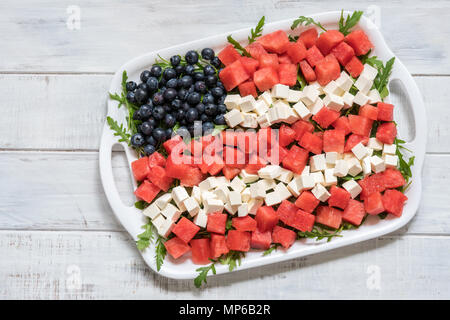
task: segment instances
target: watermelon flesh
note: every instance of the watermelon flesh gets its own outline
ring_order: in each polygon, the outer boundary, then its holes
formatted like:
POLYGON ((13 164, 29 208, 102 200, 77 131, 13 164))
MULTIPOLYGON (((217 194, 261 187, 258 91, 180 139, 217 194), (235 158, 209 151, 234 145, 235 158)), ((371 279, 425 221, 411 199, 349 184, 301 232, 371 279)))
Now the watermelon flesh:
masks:
POLYGON ((212 233, 211 236, 210 247, 211 257, 213 258, 217 258, 224 254, 228 254, 229 250, 226 244, 226 237, 223 235, 216 234, 212 233))
POLYGON ((279 218, 277 213, 272 207, 266 206, 261 206, 257 211, 255 218, 257 223, 257 228, 262 232, 268 231, 272 230, 274 226, 278 223, 279 218))
POLYGON ((251 233, 249 232, 240 231, 236 230, 230 230, 229 229, 228 234, 226 241, 227 247, 231 250, 237 251, 246 252, 250 250, 251 238, 251 233))
POLYGON ((203 239, 192 239, 190 242, 191 249, 192 253, 192 260, 194 264, 205 265, 203 264, 208 264, 211 262, 210 259, 212 257, 211 253, 210 244, 210 239, 206 238, 201 238, 203 239))
POLYGON ((191 250, 190 246, 178 237, 173 237, 173 238, 164 242, 164 245, 168 253, 175 259, 177 259, 183 255, 191 250))
POLYGON ((248 216, 232 218, 232 225, 236 230, 243 231, 255 231, 257 228, 257 221, 251 217, 247 215, 248 216))
POLYGON ((342 217, 342 219, 354 225, 359 226, 364 218, 365 214, 364 204, 362 202, 352 199, 350 199, 348 204, 347 206, 344 210, 342 217))
POLYGON ((251 247, 257 249, 261 249, 265 250, 269 248, 272 242, 272 236, 271 231, 269 231, 261 232, 261 231, 257 229, 251 233, 251 247))
POLYGON ((316 222, 331 228, 337 229, 340 227, 342 220, 342 211, 338 209, 326 206, 320 206, 317 210, 316 218, 316 222))
POLYGON ((295 242, 296 238, 296 233, 293 231, 289 229, 278 226, 275 226, 272 232, 272 240, 274 243, 278 243, 282 245, 285 249, 288 249, 295 242))
POLYGON ((177 223, 172 230, 172 231, 175 235, 186 243, 189 243, 197 233, 200 229, 200 227, 199 227, 185 217, 182 217, 177 223))

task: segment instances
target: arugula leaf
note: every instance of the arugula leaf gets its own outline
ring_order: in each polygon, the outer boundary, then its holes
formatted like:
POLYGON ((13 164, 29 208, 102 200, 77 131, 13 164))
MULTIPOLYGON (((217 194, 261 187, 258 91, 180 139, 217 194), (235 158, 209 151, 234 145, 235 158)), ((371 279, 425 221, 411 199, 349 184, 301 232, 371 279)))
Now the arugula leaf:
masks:
POLYGON ((129 145, 130 141, 130 134, 125 131, 127 130, 123 127, 123 123, 119 125, 115 120, 108 116, 107 118, 107 122, 109 126, 114 132, 114 136, 118 136, 122 138, 119 139, 119 142, 127 142, 129 145))
POLYGON ((152 241, 154 237, 153 230, 153 226, 151 222, 148 223, 141 227, 146 230, 145 231, 137 236, 138 238, 137 242, 136 243, 138 250, 142 251, 148 247, 152 241))
POLYGON ((148 203, 142 200, 135 202, 135 206, 136 208, 141 210, 145 209, 148 205, 148 203))
MULTIPOLYGON (((408 149, 403 146, 406 142, 402 140, 395 138, 394 143, 396 146, 396 155, 398 156, 399 162, 398 164, 399 170, 402 174, 406 181, 407 183, 412 176, 412 173, 411 168, 414 164, 415 156, 410 157, 407 162, 404 158, 403 154, 400 150, 405 150, 409 152, 411 152, 412 151, 408 149)), ((405 190, 410 185, 408 185, 403 189, 405 190)))
POLYGON ((263 256, 265 256, 269 255, 274 251, 276 251, 279 246, 280 248, 280 244, 276 243, 274 244, 268 249, 263 252, 263 256))
POLYGON ((291 30, 294 30, 297 26, 302 25, 309 26, 307 25, 313 24, 320 28, 321 29, 326 32, 327 30, 318 22, 314 21, 314 19, 310 17, 300 16, 298 16, 300 17, 294 20, 292 25, 291 26, 291 30))
POLYGON ((241 263, 241 257, 245 257, 245 253, 244 252, 236 251, 229 251, 227 255, 226 256, 219 259, 219 262, 224 265, 228 265, 229 268, 228 268, 230 272, 234 270, 239 264, 240 267, 241 263))
POLYGON ((307 83, 302 73, 298 72, 299 71, 297 68, 297 82, 299 85, 301 90, 303 90, 307 84, 307 83))
POLYGON ((219 134, 221 132, 227 128, 227 126, 225 125, 214 125, 214 128, 211 134, 214 136, 219 134))
POLYGON ((379 214, 378 213, 378 217, 383 220, 384 219, 387 217, 388 213, 387 212, 383 212, 379 214))
POLYGON ((359 21, 362 15, 363 15, 363 11, 354 11, 351 16, 347 14, 347 17, 345 21, 344 20, 343 13, 343 9, 341 12, 341 16, 339 22, 339 31, 345 35, 343 36, 345 36, 350 33, 350 29, 354 27, 359 21))
POLYGON ((248 40, 249 44, 254 42, 256 39, 256 38, 261 36, 262 35, 263 27, 265 23, 265 16, 262 16, 254 30, 252 27, 251 32, 251 36, 248 37, 248 40))
POLYGON ((241 46, 239 42, 234 39, 233 39, 231 35, 230 34, 227 38, 227 41, 231 44, 232 44, 235 49, 242 55, 249 57, 251 57, 251 55, 246 51, 244 47, 241 46))
POLYGON ((299 36, 295 36, 289 35, 288 38, 290 42, 296 42, 298 40, 299 36))
POLYGON ((215 261, 213 260, 212 259, 213 263, 208 266, 204 267, 201 267, 195 270, 200 273, 199 274, 194 280, 194 285, 198 288, 200 288, 203 282, 206 284, 207 282, 207 276, 210 270, 215 276, 216 272, 215 265, 215 261))
POLYGON ((160 236, 158 236, 156 243, 155 255, 157 268, 157 271, 160 271, 162 264, 163 266, 164 259, 166 255, 166 249, 164 245, 165 240, 160 236))
POLYGON ((382 99, 386 97, 389 93, 387 86, 390 76, 392 72, 393 65, 395 61, 395 56, 388 60, 384 66, 382 61, 377 58, 377 56, 373 56, 371 57, 367 57, 363 63, 367 63, 373 67, 377 68, 378 72, 376 77, 374 80, 374 86, 379 92, 382 99))
POLYGON ((326 238, 328 243, 329 242, 331 241, 333 237, 343 237, 339 233, 343 230, 344 226, 343 224, 340 228, 332 232, 325 230, 325 229, 314 226, 313 230, 304 232, 300 231, 298 233, 298 238, 310 238, 314 239, 315 237, 316 241, 318 241, 326 238))

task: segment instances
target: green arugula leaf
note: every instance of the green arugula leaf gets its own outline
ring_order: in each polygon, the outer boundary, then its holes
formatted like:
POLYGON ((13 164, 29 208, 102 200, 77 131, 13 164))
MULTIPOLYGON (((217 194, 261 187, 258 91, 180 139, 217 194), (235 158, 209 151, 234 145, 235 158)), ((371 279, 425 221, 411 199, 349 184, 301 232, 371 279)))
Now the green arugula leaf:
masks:
POLYGON ((293 30, 300 25, 304 25, 307 26, 311 24, 313 24, 320 28, 321 29, 326 32, 327 30, 318 22, 314 21, 314 19, 310 17, 300 16, 298 16, 300 17, 294 20, 292 25, 291 26, 291 30, 293 30))
MULTIPOLYGON (((404 154, 400 151, 404 150, 410 152, 412 151, 408 149, 403 146, 406 142, 402 140, 395 138, 394 143, 396 146, 396 154, 398 157, 399 162, 398 165, 399 170, 402 174, 407 183, 412 176, 412 173, 411 168, 414 164, 415 158, 415 156, 410 157, 407 161, 404 158, 404 154)), ((409 183, 404 189, 405 190, 409 187, 409 183)))
POLYGON ((148 223, 141 227, 146 230, 145 231, 137 236, 138 238, 137 242, 136 243, 138 250, 142 251, 148 247, 152 241, 154 237, 153 230, 153 226, 151 222, 148 223))
POLYGON ((135 207, 138 209, 142 210, 146 208, 149 204, 146 202, 142 200, 135 202, 135 207))
POLYGON ((240 267, 241 263, 241 258, 246 256, 244 252, 236 251, 229 251, 227 255, 226 256, 219 259, 219 263, 223 264, 224 265, 228 265, 228 268, 230 272, 234 270, 239 264, 240 267))
POLYGON ((249 57, 251 57, 251 55, 246 51, 244 47, 242 47, 240 43, 234 39, 233 39, 231 35, 230 34, 227 38, 227 41, 231 44, 232 44, 235 49, 242 55, 249 57))
POLYGON ((123 124, 118 125, 117 121, 113 120, 112 118, 108 116, 107 118, 107 122, 109 126, 114 132, 114 136, 122 137, 119 140, 119 142, 127 142, 129 145, 130 141, 130 134, 126 132, 126 130, 123 125, 123 124))
POLYGON ((156 259, 157 271, 160 271, 161 267, 163 264, 166 254, 166 249, 164 245, 165 239, 160 236, 159 235, 156 242, 155 257, 156 259))
POLYGON ((297 42, 297 41, 299 38, 299 36, 295 36, 289 35, 288 38, 290 42, 297 42))
POLYGON ((343 230, 344 226, 343 224, 340 228, 332 232, 316 226, 314 226, 313 230, 304 232, 300 231, 298 233, 298 238, 309 238, 316 239, 316 241, 318 241, 326 238, 328 243, 329 242, 331 241, 333 237, 343 237, 339 233, 343 230))
POLYGON ((387 86, 389 79, 392 72, 393 65, 395 61, 395 56, 388 60, 384 66, 382 61, 377 58, 377 56, 373 56, 371 57, 366 57, 363 62, 375 67, 378 71, 376 78, 374 80, 374 85, 375 89, 377 89, 380 95, 383 100, 389 93, 387 86))
POLYGON ((265 256, 269 255, 274 251, 276 251, 279 246, 280 248, 280 244, 276 243, 274 244, 268 249, 263 252, 263 256, 265 256))
POLYGON ((348 35, 350 33, 350 29, 354 27, 359 21, 362 15, 363 15, 363 11, 354 11, 351 16, 347 14, 347 17, 345 21, 344 20, 343 13, 343 9, 341 12, 341 16, 339 22, 339 31, 344 34, 344 36, 348 35))
POLYGON ((221 132, 227 128, 227 125, 214 125, 214 128, 211 134, 214 136, 219 134, 221 132))
POLYGON ((262 16, 254 30, 252 27, 251 32, 251 36, 248 37, 248 40, 249 44, 254 42, 256 39, 256 38, 261 36, 265 22, 265 16, 262 16))
POLYGON ((198 288, 200 288, 202 284, 203 283, 207 284, 207 276, 210 270, 215 276, 216 272, 215 266, 215 262, 214 260, 210 260, 214 262, 208 266, 198 268, 198 269, 195 270, 200 273, 199 274, 194 280, 194 285, 198 288))

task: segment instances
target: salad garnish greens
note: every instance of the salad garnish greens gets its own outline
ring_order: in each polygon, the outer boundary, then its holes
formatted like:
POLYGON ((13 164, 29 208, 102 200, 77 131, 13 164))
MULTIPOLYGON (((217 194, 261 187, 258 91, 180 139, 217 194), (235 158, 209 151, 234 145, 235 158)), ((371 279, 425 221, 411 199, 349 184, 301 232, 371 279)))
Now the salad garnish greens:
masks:
MULTIPOLYGON (((262 34, 263 29, 265 22, 265 16, 263 16, 259 21, 255 29, 251 28, 251 34, 248 38, 248 43, 250 44, 254 42, 255 42, 256 38, 260 37, 262 34)), ((251 55, 247 52, 243 46, 230 35, 228 37, 227 35, 227 40, 240 54, 244 56, 251 57, 251 55)))
POLYGON ((328 30, 326 29, 325 29, 321 23, 317 22, 312 18, 311 17, 299 16, 299 18, 295 19, 292 25, 291 26, 291 30, 293 30, 300 25, 302 25, 307 26, 312 24, 320 28, 321 30, 326 31, 328 30))
POLYGON ((363 15, 363 11, 354 11, 351 16, 347 14, 347 17, 344 22, 343 10, 341 10, 341 16, 339 22, 339 31, 345 36, 349 34, 350 33, 350 29, 354 27, 359 21, 362 15, 363 15))

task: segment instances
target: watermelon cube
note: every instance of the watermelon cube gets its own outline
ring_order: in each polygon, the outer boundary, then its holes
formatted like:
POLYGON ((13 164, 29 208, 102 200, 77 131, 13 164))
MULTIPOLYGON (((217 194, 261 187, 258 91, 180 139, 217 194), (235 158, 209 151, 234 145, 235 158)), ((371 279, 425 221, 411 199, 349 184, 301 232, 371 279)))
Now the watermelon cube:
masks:
POLYGON ((287 200, 283 200, 276 211, 278 216, 279 220, 288 225, 290 225, 290 222, 295 215, 298 209, 295 204, 287 200))
POLYGON ((296 135, 295 140, 300 141, 303 136, 305 132, 310 132, 311 134, 314 130, 314 126, 311 122, 302 120, 300 120, 296 122, 291 126, 292 128, 296 133, 296 135))
POLYGON ((224 86, 227 91, 229 91, 233 89, 246 80, 250 77, 243 66, 240 60, 237 60, 227 66, 219 73, 219 77, 224 86))
POLYGON ((284 147, 292 143, 295 139, 296 135, 296 131, 289 126, 284 124, 281 126, 279 130, 279 144, 284 147))
POLYGON ((186 146, 181 136, 177 135, 168 140, 163 143, 163 146, 168 154, 170 155, 172 152, 173 151, 178 154, 180 154, 185 150, 186 146))
POLYGON ((331 50, 331 52, 337 59, 342 66, 345 66, 351 59, 355 54, 353 48, 346 43, 345 42, 341 42, 335 47, 331 50))
POLYGON ((302 41, 306 48, 309 48, 315 45, 318 38, 318 34, 317 30, 313 27, 311 28, 306 30, 301 33, 299 37, 298 41, 302 41))
POLYGON ((305 167, 309 157, 309 152, 301 148, 296 145, 293 145, 289 150, 287 155, 283 158, 282 163, 283 167, 287 169, 292 171, 297 174, 301 174, 301 173, 305 167))
POLYGON ((287 52, 284 53, 280 55, 278 55, 278 60, 279 64, 293 64, 293 62, 289 56, 287 52))
POLYGON ((209 165, 207 170, 210 175, 217 175, 224 167, 225 166, 224 161, 220 155, 214 155, 214 156, 211 163, 209 165))
POLYGON ((256 42, 254 42, 245 47, 246 51, 250 54, 252 58, 257 59, 263 54, 266 54, 267 52, 261 44, 262 43, 256 42))
POLYGON ((278 68, 278 71, 279 83, 289 86, 294 86, 297 82, 297 75, 298 69, 296 65, 294 64, 280 64, 278 68))
POLYGON ((257 211, 255 218, 257 223, 257 227, 261 232, 270 231, 272 230, 274 226, 278 223, 279 218, 277 213, 272 207, 266 206, 261 206, 257 211))
POLYGON ((318 83, 322 86, 323 86, 327 85, 330 81, 335 80, 339 77, 341 72, 339 63, 338 63, 337 59, 332 56, 334 58, 328 58, 328 56, 324 59, 317 63, 315 70, 318 83))
POLYGON ((212 258, 210 246, 210 239, 206 238, 203 238, 199 239, 192 239, 190 242, 191 249, 192 253, 192 260, 194 264, 205 265, 203 264, 207 264, 211 263, 210 258, 212 258))
POLYGON ((315 220, 315 216, 300 209, 291 217, 290 222, 286 224, 294 228, 303 232, 310 231, 313 229, 314 224, 315 220))
POLYGON ((294 64, 299 63, 306 58, 306 52, 307 50, 305 46, 302 41, 299 41, 295 42, 290 42, 289 47, 288 45, 287 53, 294 64))
POLYGON ((306 60, 304 60, 300 62, 300 69, 305 79, 308 83, 313 82, 316 80, 316 75, 313 69, 306 60))
POLYGON ((274 144, 271 148, 268 153, 268 161, 273 164, 278 165, 285 159, 289 152, 286 148, 278 145, 279 144, 274 144))
POLYGON ((247 154, 251 154, 257 151, 257 135, 255 132, 251 131, 247 131, 239 134, 237 140, 237 147, 242 151, 247 154))
POLYGON ((328 107, 324 106, 311 118, 318 123, 321 127, 325 129, 327 128, 335 121, 340 117, 340 113, 337 111, 328 108, 328 107))
POLYGON ((345 209, 351 197, 350 193, 344 189, 336 186, 332 186, 330 189, 330 194, 331 194, 328 200, 328 202, 329 206, 336 207, 343 209, 345 209))
POLYGON ((237 60, 241 58, 241 56, 237 50, 230 44, 228 44, 217 56, 224 65, 227 66, 231 64, 237 60))
POLYGON ((321 33, 319 37, 316 42, 316 45, 320 50, 323 55, 325 55, 329 54, 331 50, 341 42, 344 40, 344 35, 340 32, 337 30, 328 30, 328 31, 321 33))
POLYGON ((256 98, 257 96, 257 92, 256 87, 253 81, 249 80, 251 81, 247 81, 238 85, 239 92, 242 97, 244 97, 250 95, 256 98))
POLYGON ((159 166, 153 166, 150 170, 147 176, 148 179, 155 185, 160 189, 166 192, 167 192, 171 185, 173 181, 173 178, 166 175, 166 173, 165 169, 159 166))
POLYGON ((238 217, 232 218, 232 225, 236 230, 243 231, 255 231, 257 227, 257 221, 248 215, 243 217, 238 217))
POLYGON ((278 73, 275 69, 268 67, 266 68, 262 68, 256 71, 253 76, 253 80, 257 88, 262 92, 271 89, 275 84, 279 83, 278 73))
POLYGON ((382 192, 386 189, 385 184, 384 177, 383 173, 379 173, 368 176, 367 176, 363 179, 359 180, 358 183, 361 187, 362 189, 361 194, 363 198, 365 198, 376 192, 382 192))
POLYGON ((211 233, 211 239, 210 243, 211 257, 215 259, 219 257, 223 254, 228 254, 229 250, 226 243, 226 236, 222 235, 211 233))
POLYGON ((323 144, 323 140, 317 135, 313 134, 309 132, 305 132, 302 137, 299 143, 302 147, 311 152, 315 154, 319 154, 322 153, 323 144))
MULTIPOLYGON (((240 57, 239 59, 244 68, 248 74, 252 77, 254 73, 258 68, 259 64, 259 61, 255 59, 248 57, 240 57)), ((244 95, 240 94, 242 95, 240 96, 246 96, 244 95)))
POLYGON ((166 158, 158 152, 155 152, 149 156, 148 159, 148 164, 151 169, 154 165, 155 166, 165 167, 166 163, 166 158))
POLYGON ((168 253, 175 259, 177 259, 183 255, 191 250, 190 246, 185 242, 178 237, 174 237, 164 242, 164 245, 168 253))
POLYGON ((132 162, 131 165, 133 174, 136 181, 141 181, 145 179, 149 172, 150 171, 148 157, 143 157, 139 159, 132 162))
POLYGON ((233 168, 231 167, 225 166, 222 170, 223 175, 230 181, 235 177, 241 172, 241 169, 237 168, 233 168))
POLYGON ((355 56, 353 56, 350 60, 345 66, 345 68, 348 72, 353 78, 357 78, 361 73, 363 71, 364 67, 360 60, 355 56))
POLYGON ((306 60, 311 67, 315 67, 318 63, 324 59, 324 57, 320 50, 314 45, 307 50, 306 55, 306 60))
POLYGON ((304 190, 295 201, 295 205, 299 208, 309 213, 312 213, 320 202, 310 191, 304 190))
POLYGON ((350 199, 348 204, 346 208, 344 210, 342 217, 342 219, 354 225, 359 226, 361 223, 365 215, 364 205, 362 202, 352 199, 350 199))
POLYGON ((245 167, 245 171, 250 174, 257 174, 258 170, 266 166, 267 165, 267 161, 261 158, 255 153, 249 157, 249 159, 248 163, 245 167))
POLYGON ((321 206, 317 209, 316 218, 316 222, 331 228, 338 229, 340 226, 342 222, 342 211, 338 209, 327 206, 321 206))
POLYGON ((323 151, 326 152, 335 152, 342 153, 344 152, 345 140, 345 134, 343 130, 335 129, 333 130, 326 130, 323 135, 323 151))
POLYGON ((386 189, 396 188, 404 186, 406 184, 406 180, 404 178, 402 174, 398 169, 392 168, 387 168, 383 173, 383 178, 384 184, 386 189))
POLYGON ((230 230, 229 229, 228 234, 226 241, 227 247, 231 250, 237 251, 246 252, 250 250, 251 237, 251 233, 249 232, 240 231, 236 230, 230 230))
POLYGON ((207 226, 207 231, 219 234, 225 234, 226 229, 227 215, 220 212, 216 212, 208 215, 207 226))
POLYGON ((344 41, 350 45, 354 50, 356 55, 358 56, 365 55, 368 51, 374 47, 368 37, 363 30, 355 30, 346 36, 344 41))
POLYGON ((276 54, 271 54, 267 53, 269 54, 264 54, 260 55, 259 60, 259 68, 268 68, 268 67, 278 70, 279 66, 278 57, 276 54))
POLYGON ((348 118, 345 116, 341 116, 341 117, 336 120, 336 121, 332 123, 332 126, 336 129, 343 130, 345 135, 347 135, 352 132, 351 131, 351 130, 348 118))
POLYGON ((186 172, 184 176, 180 178, 180 184, 181 186, 185 186, 192 187, 197 185, 205 179, 205 175, 203 174, 199 168, 188 167, 186 172))
POLYGON ((257 43, 258 41, 267 51, 276 53, 280 54, 286 51, 289 44, 289 40, 287 35, 285 31, 281 30, 277 30, 277 31, 267 34, 257 39, 257 43))
POLYGON ((363 145, 367 145, 369 141, 369 137, 355 134, 351 134, 348 138, 346 143, 345 145, 344 152, 351 152, 351 149, 359 143, 361 142, 363 145))
POLYGON ((272 232, 272 240, 274 243, 278 243, 282 245, 285 249, 287 249, 295 242, 296 238, 296 233, 293 231, 289 229, 278 226, 275 226, 272 232))
POLYGON ((378 118, 378 108, 374 106, 367 104, 362 106, 361 106, 359 110, 359 114, 360 116, 368 118, 368 119, 376 121, 378 118))
POLYGON ((136 197, 148 203, 151 203, 158 194, 160 192, 160 188, 159 188, 155 185, 147 180, 144 180, 140 185, 135 191, 134 193, 136 197))
POLYGON ((408 198, 401 192, 397 190, 393 189, 390 189, 385 191, 382 197, 382 202, 384 207, 387 212, 399 217, 402 215, 404 204, 408 198))
POLYGON ((368 214, 372 215, 376 215, 385 211, 382 200, 382 196, 380 192, 376 192, 368 196, 364 199, 364 204, 365 210, 368 214))
POLYGON ((193 168, 188 164, 182 163, 185 161, 180 157, 181 156, 174 153, 168 156, 166 163, 165 172, 167 176, 173 178, 180 179, 186 176, 186 173, 190 170, 188 169, 193 168))
POLYGON ((386 122, 388 123, 383 123, 378 126, 376 134, 376 138, 381 142, 387 144, 392 144, 394 143, 397 132, 396 124, 393 122, 386 122))
MULTIPOLYGON (((223 149, 223 159, 226 166, 235 168, 239 168, 243 169, 245 166, 246 160, 245 153, 240 150, 237 148, 230 147, 226 145, 223 149)), ((211 175, 213 175, 212 172, 211 175)))
MULTIPOLYGON (((176 224, 174 227, 172 231, 175 235, 186 243, 189 243, 194 237, 198 232, 200 229, 200 227, 196 225, 191 221, 184 217, 182 217, 176 224)), ((208 221, 209 223, 209 218, 208 221)))
POLYGON ((251 233, 251 247, 257 249, 261 249, 265 250, 269 248, 272 242, 272 232, 270 231, 261 232, 261 231, 257 229, 251 233))
POLYGON ((380 101, 377 105, 378 111, 378 115, 377 120, 384 121, 393 121, 393 113, 394 105, 381 102, 380 101))
POLYGON ((372 128, 373 122, 373 120, 368 119, 368 118, 356 115, 350 115, 348 116, 350 127, 352 131, 352 132, 358 135, 369 137, 372 128))

